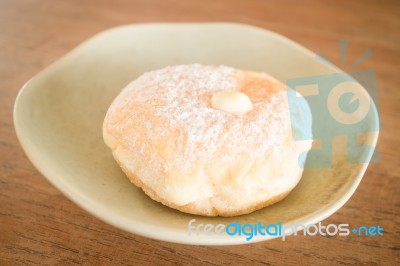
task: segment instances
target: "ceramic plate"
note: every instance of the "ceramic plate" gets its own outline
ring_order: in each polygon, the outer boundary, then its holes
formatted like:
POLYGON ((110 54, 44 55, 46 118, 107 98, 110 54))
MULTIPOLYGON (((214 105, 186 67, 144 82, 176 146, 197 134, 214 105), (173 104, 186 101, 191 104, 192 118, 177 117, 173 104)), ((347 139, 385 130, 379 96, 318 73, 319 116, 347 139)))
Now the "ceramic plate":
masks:
MULTIPOLYGON (((14 120, 16 131, 23 148, 31 161, 47 179, 73 201, 86 210, 100 219, 117 227, 136 234, 160 240, 182 243, 208 245, 226 245, 256 242, 273 238, 273 236, 256 236, 248 242, 244 236, 215 235, 188 235, 188 221, 196 219, 195 224, 227 224, 237 221, 242 224, 253 223, 312 224, 319 222, 335 212, 350 198, 361 180, 367 167, 366 163, 349 163, 342 157, 345 146, 340 137, 335 140, 333 152, 333 168, 307 168, 299 184, 286 199, 274 205, 247 215, 230 218, 210 218, 184 214, 164 206, 152 200, 128 181, 114 160, 109 148, 104 144, 102 137, 102 123, 107 110, 112 101, 124 86, 144 72, 164 67, 168 65, 196 63, 205 64, 222 64, 238 68, 267 72, 283 82, 298 77, 314 76, 339 72, 338 68, 318 60, 315 54, 286 38, 270 31, 247 25, 224 23, 205 23, 201 24, 142 24, 117 27, 98 34, 82 44, 28 81, 21 90, 15 103, 14 120)), ((374 132, 365 136, 363 141, 375 146, 378 134, 374 132)), ((373 105, 374 116, 368 116, 367 123, 375 125, 379 122, 373 105)), ((365 157, 372 154, 360 154, 365 157)))

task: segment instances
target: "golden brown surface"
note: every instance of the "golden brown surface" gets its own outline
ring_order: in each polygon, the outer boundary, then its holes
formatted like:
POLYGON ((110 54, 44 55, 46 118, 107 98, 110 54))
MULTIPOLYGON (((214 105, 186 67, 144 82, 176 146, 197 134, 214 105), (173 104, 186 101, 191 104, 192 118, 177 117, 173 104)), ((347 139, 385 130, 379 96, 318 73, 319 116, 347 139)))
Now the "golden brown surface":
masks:
MULTIPOLYGON (((126 86, 114 100, 105 116, 103 126, 103 139, 111 150, 115 159, 133 184, 141 188, 150 198, 172 208, 188 213, 206 216, 220 216, 231 217, 250 213, 279 201, 298 184, 304 170, 298 166, 299 155, 304 151, 310 149, 312 143, 292 140, 291 125, 285 84, 280 82, 264 73, 245 71, 224 66, 211 66, 196 64, 171 66, 146 73, 126 86), (253 109, 245 113, 238 115, 212 107, 211 98, 217 93, 231 91, 242 92, 254 104, 253 109)), ((303 124, 298 130, 307 131, 312 126, 304 119, 297 122, 303 124)), ((308 104, 304 102, 301 106, 304 118, 310 116, 308 104)))
POLYGON ((283 199, 289 194, 291 190, 283 193, 279 195, 275 196, 264 202, 259 203, 254 206, 251 206, 243 210, 239 213, 219 214, 215 208, 211 207, 209 213, 199 213, 199 211, 196 207, 196 205, 192 203, 186 204, 182 206, 178 206, 172 203, 160 198, 154 190, 150 188, 139 179, 135 175, 131 173, 119 162, 117 158, 115 158, 118 163, 129 179, 133 184, 141 188, 148 196, 154 200, 159 202, 171 208, 177 209, 182 212, 200 215, 207 216, 225 216, 227 217, 240 215, 250 213, 252 212, 273 204, 283 199))
POLYGON ((235 264, 358 264, 362 263, 394 265, 399 263, 400 205, 399 201, 400 181, 399 161, 400 157, 398 133, 400 126, 398 115, 400 111, 400 77, 398 73, 400 62, 400 6, 397 1, 306 1, 300 5, 289 1, 117 1, 62 1, 0 1, 0 120, 1 169, 0 174, 0 265, 31 264, 71 264, 75 263, 136 265, 141 264, 235 264), (349 39, 348 62, 353 62, 368 48, 375 54, 361 65, 366 69, 375 69, 377 76, 379 90, 382 126, 378 146, 382 154, 382 161, 369 167, 363 180, 352 198, 336 213, 322 223, 348 223, 355 226, 366 225, 381 225, 384 229, 384 237, 341 237, 301 236, 289 238, 284 242, 279 239, 244 246, 218 247, 187 246, 162 242, 126 233, 96 219, 72 203, 43 178, 26 158, 17 141, 12 124, 12 109, 16 94, 25 81, 80 43, 96 33, 113 26, 130 23, 164 21, 230 21, 252 24, 278 32, 315 51, 320 51, 338 65, 341 60, 337 41, 343 37, 349 39))

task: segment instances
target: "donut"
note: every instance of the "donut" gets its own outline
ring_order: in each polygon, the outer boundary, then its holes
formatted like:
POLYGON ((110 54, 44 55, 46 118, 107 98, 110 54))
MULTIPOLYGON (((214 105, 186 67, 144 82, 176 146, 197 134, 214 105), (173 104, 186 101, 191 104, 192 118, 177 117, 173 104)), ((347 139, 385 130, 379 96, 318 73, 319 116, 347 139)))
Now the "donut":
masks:
POLYGON ((103 135, 105 143, 111 150, 116 161, 132 183, 143 190, 150 198, 176 210, 187 213, 205 216, 236 216, 250 213, 275 203, 285 198, 301 179, 303 169, 299 163, 300 154, 310 149, 312 141, 298 141, 293 138, 292 125, 299 131, 309 131, 311 127, 310 110, 305 100, 296 106, 296 123, 291 123, 286 86, 268 74, 223 66, 193 64, 170 66, 143 74, 125 87, 114 100, 107 111, 103 125, 103 135))

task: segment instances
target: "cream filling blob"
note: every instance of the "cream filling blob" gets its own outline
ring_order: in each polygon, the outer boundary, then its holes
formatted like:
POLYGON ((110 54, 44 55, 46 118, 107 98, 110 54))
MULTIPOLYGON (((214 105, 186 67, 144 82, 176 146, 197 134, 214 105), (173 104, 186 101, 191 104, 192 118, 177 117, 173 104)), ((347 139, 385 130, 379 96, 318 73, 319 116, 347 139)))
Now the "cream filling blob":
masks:
POLYGON ((220 91, 213 94, 211 100, 211 104, 214 109, 216 109, 235 114, 243 114, 253 109, 253 105, 249 97, 245 94, 239 91, 235 90, 223 90, 225 91, 220 91))

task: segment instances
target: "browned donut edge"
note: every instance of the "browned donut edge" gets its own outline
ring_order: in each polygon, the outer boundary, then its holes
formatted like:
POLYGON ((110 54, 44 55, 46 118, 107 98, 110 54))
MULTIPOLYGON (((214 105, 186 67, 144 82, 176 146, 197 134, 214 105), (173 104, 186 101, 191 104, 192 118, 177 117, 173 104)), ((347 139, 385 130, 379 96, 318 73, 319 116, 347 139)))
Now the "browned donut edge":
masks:
POLYGON ((167 206, 185 213, 203 216, 216 217, 214 216, 230 217, 248 214, 266 207, 278 202, 285 198, 289 194, 293 188, 290 189, 278 195, 267 200, 254 205, 244 209, 236 211, 219 211, 212 206, 210 211, 205 211, 203 212, 197 208, 194 203, 190 203, 185 205, 180 206, 164 200, 165 199, 160 198, 156 192, 145 184, 138 178, 134 174, 127 170, 124 166, 113 153, 115 159, 123 171, 127 176, 132 183, 143 190, 150 198, 167 206))

